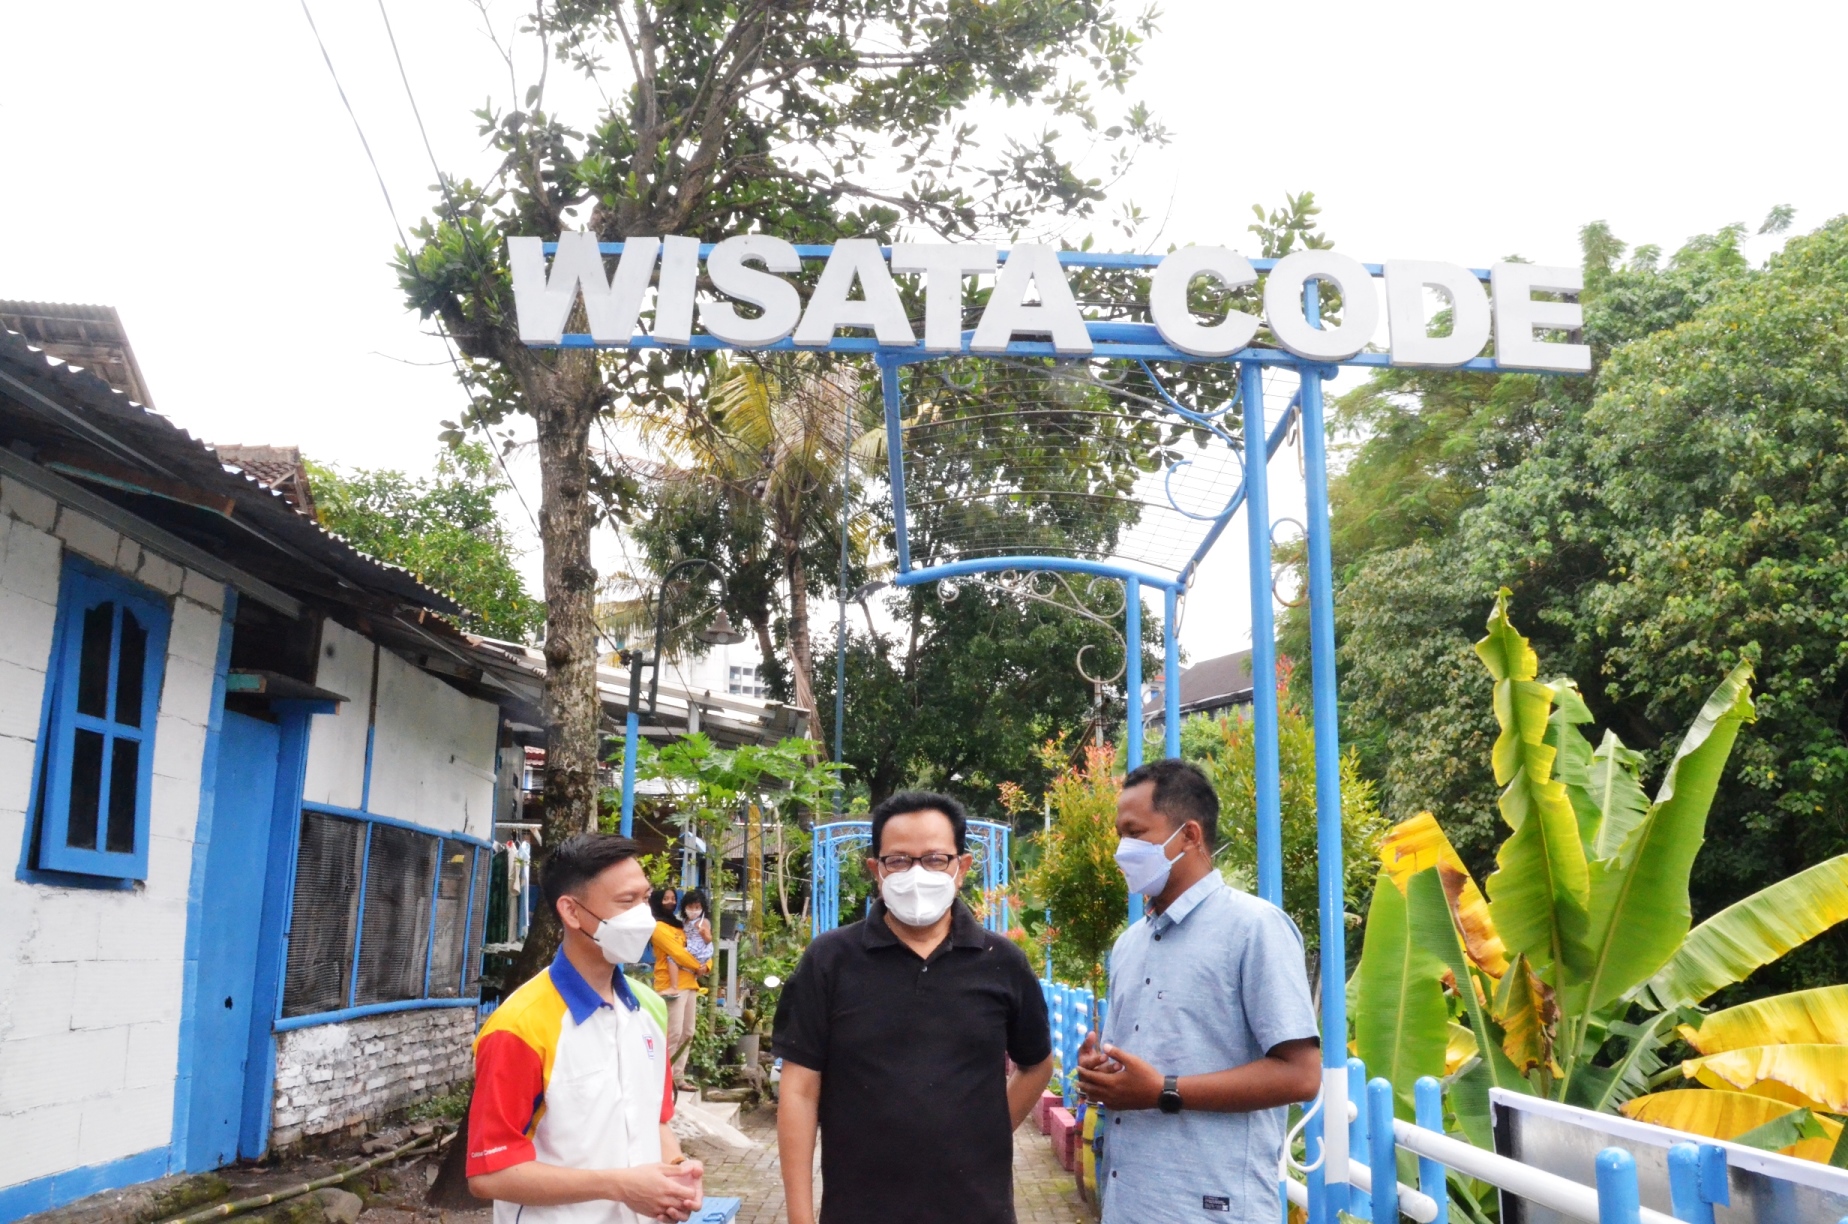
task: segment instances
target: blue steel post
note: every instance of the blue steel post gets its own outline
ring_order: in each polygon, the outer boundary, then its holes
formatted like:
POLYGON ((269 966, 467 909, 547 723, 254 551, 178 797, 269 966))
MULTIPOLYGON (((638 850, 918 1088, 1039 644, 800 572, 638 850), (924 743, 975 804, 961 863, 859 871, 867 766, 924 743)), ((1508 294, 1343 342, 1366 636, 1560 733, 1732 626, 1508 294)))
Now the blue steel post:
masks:
MULTIPOLYGON (((844 723, 846 675, 849 539, 849 503, 851 499, 851 461, 854 423, 853 414, 853 397, 847 395, 843 421, 838 594, 837 615, 837 650, 834 730, 835 734, 834 761, 837 766, 844 763, 844 723)), ((833 796, 833 814, 838 821, 844 808, 844 788, 837 772, 833 796)))
POLYGON ((1713 1224, 1714 1216, 1711 1206, 1704 1201, 1700 1193, 1700 1153, 1696 1144, 1683 1142, 1671 1145, 1667 1159, 1672 1211, 1675 1218, 1688 1224, 1713 1224))
POLYGON ((1368 1082, 1365 1109, 1368 1115, 1370 1147, 1367 1153, 1372 1182, 1371 1201, 1373 1219, 1382 1224, 1393 1224, 1398 1218, 1396 1151, 1393 1127, 1394 1116, 1393 1085, 1383 1077, 1377 1077, 1368 1082))
POLYGON ((1596 1183, 1598 1195, 1599 1224, 1640 1224, 1640 1205, 1635 1162, 1630 1153, 1622 1148, 1610 1147, 1599 1152, 1595 1162, 1596 1183))
MULTIPOLYGON (((1133 770, 1143 762, 1143 724, 1141 634, 1141 581, 1133 576, 1125 579, 1125 611, 1126 769, 1133 770)), ((1128 920, 1133 923, 1141 919, 1144 911, 1144 900, 1140 895, 1131 893, 1128 903, 1128 920)))
POLYGON ((1250 361, 1240 366, 1240 393, 1244 410, 1245 505, 1248 523, 1249 576, 1252 623, 1253 724, 1258 894, 1275 905, 1282 905, 1282 886, 1279 740, 1274 627, 1271 582, 1271 524, 1268 504, 1267 451, 1261 440, 1266 438, 1263 404, 1262 367, 1250 361))
MULTIPOLYGON (((1363 1059, 1349 1056, 1345 1061, 1345 1100, 1354 1106, 1355 1116, 1348 1124, 1348 1148, 1351 1158, 1362 1163, 1368 1162, 1370 1151, 1370 1136, 1369 1117, 1366 1096, 1366 1068, 1363 1059)), ((1347 1195, 1348 1202, 1344 1210, 1355 1219, 1368 1220, 1372 1218, 1370 1199, 1365 1196, 1352 1193, 1344 1180, 1341 1184, 1342 1192, 1347 1195)), ((1379 1224, 1391 1224, 1390 1217, 1379 1224)))
MULTIPOLYGON (((1319 911, 1322 1027, 1325 1083, 1337 1083, 1346 1047, 1348 1026, 1345 1004, 1345 913, 1333 596, 1322 372, 1306 367, 1301 373, 1302 432, 1305 460, 1313 717, 1318 845, 1317 862, 1319 911)), ((1311 1224, 1334 1224, 1346 1193, 1344 1185, 1330 1181, 1324 1215, 1311 1224)))
POLYGON ((1132 770, 1142 764, 1144 752, 1143 735, 1141 631, 1141 584, 1139 578, 1125 578, 1125 632, 1126 650, 1125 673, 1126 711, 1126 767, 1132 770))
MULTIPOLYGON (((1415 1086, 1415 1122, 1421 1128, 1440 1134, 1444 1134, 1443 1117, 1442 1086, 1436 1078, 1425 1075, 1417 1080, 1415 1086)), ((1419 1189, 1437 1204, 1437 1212, 1431 1224, 1448 1224, 1448 1199, 1445 1167, 1437 1161, 1421 1156, 1418 1161, 1419 1189)))
MULTIPOLYGON (((639 728, 637 713, 632 710, 626 715, 621 794, 620 833, 625 837, 632 836, 639 728)), ((640 666, 632 662, 631 667, 640 666)))
POLYGON ((900 417, 902 405, 899 365, 895 359, 882 356, 877 361, 880 370, 887 442, 889 480, 892 494, 892 509, 898 573, 902 575, 910 570, 906 498, 900 417))
POLYGON ((1178 637, 1178 589, 1171 586, 1164 589, 1164 675, 1163 688, 1164 710, 1164 758, 1177 758, 1181 756, 1180 673, 1180 655, 1178 637))

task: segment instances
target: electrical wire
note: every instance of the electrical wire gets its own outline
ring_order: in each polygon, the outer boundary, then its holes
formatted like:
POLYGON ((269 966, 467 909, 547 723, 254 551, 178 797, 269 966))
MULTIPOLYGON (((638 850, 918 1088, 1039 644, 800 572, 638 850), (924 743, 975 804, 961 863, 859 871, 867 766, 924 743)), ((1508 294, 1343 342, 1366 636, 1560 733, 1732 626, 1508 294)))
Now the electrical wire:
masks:
POLYGON ((330 55, 306 0, 299 0, 301 8, 313 34, 337 92, 347 112, 373 171, 401 244, 408 252, 409 244, 377 161, 361 124, 335 69, 330 55))
MULTIPOLYGON (((449 210, 451 223, 455 225, 470 253, 480 257, 467 228, 461 224, 460 213, 449 184, 448 176, 443 173, 437 161, 399 49, 384 1, 378 0, 378 8, 399 75, 423 145, 449 210)), ((514 480, 501 452, 490 440, 490 449, 534 530, 535 534, 540 534, 536 518, 514 480)), ((437 324, 460 381, 466 379, 447 333, 439 317, 437 324)), ((476 408, 476 401, 471 392, 470 397, 472 411, 476 408)), ((485 435, 487 428, 483 421, 481 427, 485 435)), ((407 259, 410 247, 406 243, 407 259)))
MULTIPOLYGON (((407 263, 413 274, 421 277, 413 262, 409 262, 411 248, 373 150, 335 68, 328 49, 306 0, 299 0, 300 7, 314 37, 324 63, 361 144, 379 187, 400 244, 406 253, 407 263)), ((466 375, 446 329, 439 317, 436 325, 450 362, 469 400, 470 414, 479 417, 476 398, 468 389, 466 375)), ((539 534, 537 520, 497 449, 490 444, 489 449, 493 453, 535 533, 539 534)), ((412 108, 415 115, 416 107, 413 98, 412 108)), ((429 150, 427 135, 424 146, 429 150)), ((419 115, 418 121, 421 132, 422 122, 419 115)), ((392 47, 396 55, 395 38, 392 47)), ((388 36, 391 29, 387 21, 388 36)), ((408 94, 408 79, 405 83, 408 94)))

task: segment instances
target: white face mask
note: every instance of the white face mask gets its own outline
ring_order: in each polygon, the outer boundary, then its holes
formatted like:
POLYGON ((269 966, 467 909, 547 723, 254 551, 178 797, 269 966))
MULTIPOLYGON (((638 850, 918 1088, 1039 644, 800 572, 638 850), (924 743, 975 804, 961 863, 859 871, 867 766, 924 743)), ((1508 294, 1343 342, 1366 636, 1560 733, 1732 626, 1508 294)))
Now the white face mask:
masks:
POLYGON ((1138 839, 1122 838, 1115 852, 1115 859, 1132 893, 1148 896, 1158 895, 1167 883, 1173 862, 1181 856, 1169 859, 1164 853, 1166 847, 1183 829, 1176 829, 1166 840, 1158 844, 1138 839))
POLYGON ((959 882, 956 873, 931 871, 920 864, 915 864, 907 870, 886 876, 881 885, 881 897, 888 911, 899 921, 909 926, 919 927, 932 925, 948 911, 956 896, 959 882))
MULTIPOLYGON (((614 965, 637 962, 650 944, 657 923, 650 908, 644 901, 607 919, 601 919, 592 937, 608 962, 614 965)), ((586 913, 590 912, 580 905, 580 910, 586 913)))

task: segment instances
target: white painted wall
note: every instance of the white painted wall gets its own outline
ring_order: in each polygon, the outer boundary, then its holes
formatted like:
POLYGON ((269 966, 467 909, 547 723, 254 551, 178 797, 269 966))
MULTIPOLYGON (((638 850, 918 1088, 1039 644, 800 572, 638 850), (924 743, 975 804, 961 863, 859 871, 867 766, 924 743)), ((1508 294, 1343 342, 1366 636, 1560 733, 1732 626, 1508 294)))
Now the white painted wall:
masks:
POLYGON ((491 837, 498 710, 494 704, 472 698, 385 650, 379 652, 378 692, 369 811, 438 830, 463 832, 483 839, 491 837))
POLYGON ((371 710, 372 677, 377 647, 367 638, 329 619, 323 622, 315 682, 316 686, 346 696, 334 714, 316 714, 311 720, 303 800, 359 810, 362 801, 368 726, 371 710))
POLYGON ((177 1062, 187 899, 201 786, 200 776, 225 589, 41 494, 0 476, 0 860, 0 1151, 0 1188, 164 1147, 169 1143, 177 1062), (12 869, 22 852, 64 548, 139 580, 172 600, 173 620, 155 735, 149 864, 146 883, 128 891, 77 889, 20 882, 12 869))
POLYGON ((438 831, 490 837, 493 811, 498 708, 492 703, 472 698, 332 620, 324 622, 315 684, 348 697, 336 713, 313 716, 303 799, 356 810, 364 806, 369 813, 408 821, 438 831), (373 728, 372 777, 368 795, 365 784, 368 718, 373 728), (375 668, 377 698, 373 706, 375 668))

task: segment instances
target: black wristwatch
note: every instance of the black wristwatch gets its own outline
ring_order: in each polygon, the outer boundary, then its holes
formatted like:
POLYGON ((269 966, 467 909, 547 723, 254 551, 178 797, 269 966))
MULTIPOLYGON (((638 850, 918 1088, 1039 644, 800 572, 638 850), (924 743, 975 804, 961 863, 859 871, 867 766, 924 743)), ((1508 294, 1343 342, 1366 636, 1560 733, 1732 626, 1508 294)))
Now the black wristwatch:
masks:
POLYGON ((1183 1101, 1178 1089, 1178 1077, 1172 1075, 1164 1076, 1162 1090, 1158 1100, 1158 1109, 1165 1114, 1177 1114, 1183 1110, 1183 1101))

